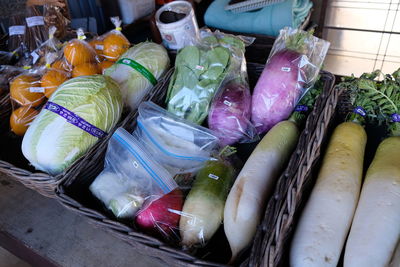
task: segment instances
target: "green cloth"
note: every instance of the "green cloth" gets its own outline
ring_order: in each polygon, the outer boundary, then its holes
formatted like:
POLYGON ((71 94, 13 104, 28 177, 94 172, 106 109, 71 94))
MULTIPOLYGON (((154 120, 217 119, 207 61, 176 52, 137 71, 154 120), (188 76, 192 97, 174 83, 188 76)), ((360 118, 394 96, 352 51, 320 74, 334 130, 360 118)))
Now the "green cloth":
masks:
POLYGON ((282 2, 265 7, 259 10, 241 13, 236 13, 224 10, 224 7, 228 4, 230 0, 215 0, 208 8, 205 14, 204 19, 207 26, 230 31, 244 33, 269 35, 274 37, 278 36, 281 29, 287 26, 294 28, 298 28, 307 16, 313 4, 310 0, 286 0, 282 2))

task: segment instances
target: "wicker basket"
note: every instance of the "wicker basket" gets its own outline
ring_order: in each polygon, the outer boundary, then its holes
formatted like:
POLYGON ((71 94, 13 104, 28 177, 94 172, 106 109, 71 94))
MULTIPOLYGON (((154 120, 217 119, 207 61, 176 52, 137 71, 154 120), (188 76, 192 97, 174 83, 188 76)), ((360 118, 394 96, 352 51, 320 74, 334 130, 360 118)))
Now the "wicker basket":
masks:
POLYGON ((280 266, 285 266, 288 264, 286 255, 288 255, 291 237, 299 215, 310 190, 313 182, 315 183, 317 166, 320 162, 321 151, 327 141, 330 130, 338 116, 334 116, 339 112, 336 108, 340 96, 343 96, 343 89, 338 89, 336 86, 331 92, 325 103, 319 102, 315 112, 317 116, 312 116, 307 122, 307 129, 310 129, 311 124, 316 125, 315 131, 309 133, 301 136, 297 149, 296 157, 292 157, 286 170, 279 180, 274 193, 268 204, 262 224, 259 226, 253 246, 249 263, 249 266, 267 266, 271 267, 280 266))
MULTIPOLYGON (((133 125, 136 119, 136 112, 126 112, 122 115, 124 119, 119 122, 107 136, 107 137, 96 143, 86 154, 74 162, 74 164, 62 173, 54 176, 41 172, 36 172, 30 168, 25 169, 17 167, 9 162, 4 160, 0 160, 0 172, 1 172, 15 179, 23 184, 27 187, 32 189, 47 197, 54 198, 56 197, 55 190, 58 184, 65 180, 72 179, 78 175, 83 176, 92 176, 98 173, 100 168, 98 161, 105 156, 104 155, 108 141, 114 131, 119 127, 128 127, 129 125, 133 125)), ((144 100, 151 100, 154 102, 158 103, 164 99, 165 93, 165 84, 169 79, 169 72, 160 79, 158 83, 145 98, 144 100)), ((23 156, 18 153, 10 151, 6 151, 9 153, 18 154, 13 161, 17 161, 22 165, 26 164, 23 156)), ((7 113, 2 110, 0 114, 7 113)), ((9 117, 9 110, 8 113, 4 115, 9 117)), ((20 142, 20 138, 16 143, 20 142)))
MULTIPOLYGON (((67 208, 79 214, 88 218, 91 223, 113 234, 122 240, 126 241, 140 252, 147 255, 159 258, 168 263, 168 266, 226 266, 222 263, 219 253, 215 260, 204 260, 200 257, 194 256, 182 251, 178 247, 174 247, 163 242, 158 239, 136 231, 134 228, 116 221, 104 211, 100 204, 92 197, 88 187, 92 183, 96 176, 88 177, 79 176, 75 179, 62 182, 57 189, 58 200, 67 208)), ((313 129, 317 126, 319 114, 328 112, 326 106, 327 98, 331 96, 331 92, 334 80, 334 76, 323 71, 321 75, 325 83, 324 91, 321 96, 317 101, 317 109, 310 116, 307 123, 307 128, 302 135, 307 137, 313 133, 313 129)), ((249 81, 251 86, 254 86, 263 69, 263 65, 257 64, 248 64, 249 81)), ((99 165, 98 174, 103 167, 104 158, 98 162, 99 165)), ((223 230, 220 238, 212 238, 218 242, 223 242, 223 230)), ((296 160, 299 160, 298 153, 294 153, 292 157, 296 160)), ((242 261, 241 266, 246 266, 249 259, 242 261)), ((229 247, 226 247, 228 251, 220 252, 229 255, 229 247)), ((129 130, 133 129, 134 124, 130 126, 129 130)), ((219 250, 218 244, 213 246, 219 250)))

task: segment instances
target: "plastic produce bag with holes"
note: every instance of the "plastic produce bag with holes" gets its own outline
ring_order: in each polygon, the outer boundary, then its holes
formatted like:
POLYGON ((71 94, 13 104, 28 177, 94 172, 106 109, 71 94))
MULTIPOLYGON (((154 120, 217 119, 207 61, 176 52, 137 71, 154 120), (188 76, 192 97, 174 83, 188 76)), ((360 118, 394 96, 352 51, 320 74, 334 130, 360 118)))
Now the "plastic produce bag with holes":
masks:
POLYGON ((44 89, 41 85, 41 78, 44 72, 44 67, 40 67, 26 70, 14 78, 10 82, 10 95, 13 111, 10 117, 10 123, 11 131, 19 136, 23 136, 31 123, 37 115, 38 115, 42 105, 45 101, 44 89))
MULTIPOLYGON (((133 220, 140 209, 147 207, 151 203, 176 190, 178 186, 169 172, 158 163, 154 159, 151 155, 146 152, 146 148, 140 143, 143 143, 122 128, 118 128, 111 138, 109 142, 106 154, 104 169, 91 185, 90 190, 117 218, 133 220)), ((181 206, 173 208, 181 210, 182 196, 179 201, 181 206)), ((177 226, 177 220, 176 218, 173 227, 177 226)), ((163 221, 163 217, 158 219, 163 221)), ((165 209, 164 213, 168 213, 165 209)))
POLYGON ((111 21, 116 28, 112 30, 99 37, 95 38, 89 42, 91 46, 95 49, 97 54, 100 56, 101 60, 105 60, 115 62, 129 49, 130 43, 128 39, 122 34, 122 30, 121 26, 122 22, 118 17, 110 17, 111 21))
POLYGON ((196 45, 187 46, 180 50, 177 55, 175 65, 175 70, 170 82, 167 96, 168 110, 178 116, 200 125, 208 115, 210 104, 218 89, 221 85, 225 78, 239 70, 237 67, 245 58, 243 57, 245 44, 251 44, 254 38, 248 38, 226 34, 217 31, 213 33, 204 29, 201 33, 201 38, 196 45))
POLYGON ((143 102, 139 107, 139 115, 137 121, 137 126, 133 134, 146 146, 148 152, 159 162, 173 174, 193 173, 200 169, 207 161, 212 159, 212 153, 217 150, 219 141, 217 137, 208 129, 180 118, 151 102, 143 102))
POLYGON ((306 32, 296 29, 288 28, 284 28, 274 43, 272 50, 266 63, 266 65, 255 87, 252 98, 252 121, 256 128, 258 133, 265 133, 279 122, 288 118, 299 101, 304 95, 313 85, 317 78, 328 50, 330 43, 326 41, 313 36, 311 32, 306 32))

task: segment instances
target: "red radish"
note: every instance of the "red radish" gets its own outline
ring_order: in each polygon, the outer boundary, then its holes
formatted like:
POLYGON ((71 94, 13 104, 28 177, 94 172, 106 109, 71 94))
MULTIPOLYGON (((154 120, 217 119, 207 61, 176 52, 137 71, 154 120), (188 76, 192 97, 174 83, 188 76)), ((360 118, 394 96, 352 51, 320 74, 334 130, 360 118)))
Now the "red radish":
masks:
POLYGON ((138 227, 145 231, 152 232, 160 232, 168 236, 173 232, 173 230, 178 228, 178 225, 183 204, 183 196, 181 190, 178 188, 152 202, 143 209, 138 212, 136 219, 136 223, 138 227))

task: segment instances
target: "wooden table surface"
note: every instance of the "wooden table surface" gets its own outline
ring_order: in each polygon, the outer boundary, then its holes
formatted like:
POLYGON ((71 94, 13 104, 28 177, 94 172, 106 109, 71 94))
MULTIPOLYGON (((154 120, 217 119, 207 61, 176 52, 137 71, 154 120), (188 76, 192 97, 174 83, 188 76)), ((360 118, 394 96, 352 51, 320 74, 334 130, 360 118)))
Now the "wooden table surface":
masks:
POLYGON ((105 266, 120 267, 124 266, 137 267, 151 267, 166 266, 166 264, 157 259, 144 256, 122 241, 88 223, 83 217, 77 215, 66 209, 54 200, 46 198, 5 176, 0 173, 0 245, 33 266, 69 266, 78 267, 83 266, 87 267, 94 266, 98 267, 105 266))

